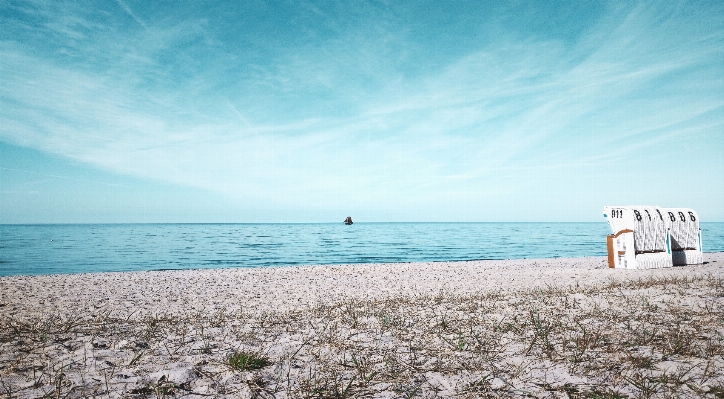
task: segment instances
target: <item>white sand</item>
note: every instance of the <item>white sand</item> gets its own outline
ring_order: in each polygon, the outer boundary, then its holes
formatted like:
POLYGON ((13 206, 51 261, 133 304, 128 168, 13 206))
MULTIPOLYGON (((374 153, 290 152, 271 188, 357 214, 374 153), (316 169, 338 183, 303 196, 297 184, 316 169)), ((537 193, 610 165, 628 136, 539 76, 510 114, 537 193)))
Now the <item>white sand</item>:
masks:
POLYGON ((608 269, 605 257, 454 262, 408 263, 261 268, 255 269, 221 269, 108 273, 1 277, 0 285, 0 314, 66 313, 110 311, 182 314, 191 310, 246 309, 284 311, 349 299, 382 298, 393 296, 423 295, 443 291, 454 294, 485 291, 582 284, 599 284, 614 279, 633 279, 651 276, 721 273, 724 262, 724 253, 706 253, 704 265, 650 270, 608 269))
POLYGON ((605 258, 416 263, 109 273, 1 277, 0 286, 0 395, 22 398, 49 397, 165 397, 259 397, 453 397, 510 396, 565 397, 578 393, 643 395, 639 386, 653 386, 663 396, 698 397, 724 387, 724 290, 724 253, 707 253, 703 265, 651 270, 608 269, 605 258), (236 351, 262 353, 271 362, 260 369, 242 371, 229 366, 229 356, 236 351), (668 282, 648 284, 648 277, 679 277, 668 282), (636 284, 606 285, 634 280, 636 284))

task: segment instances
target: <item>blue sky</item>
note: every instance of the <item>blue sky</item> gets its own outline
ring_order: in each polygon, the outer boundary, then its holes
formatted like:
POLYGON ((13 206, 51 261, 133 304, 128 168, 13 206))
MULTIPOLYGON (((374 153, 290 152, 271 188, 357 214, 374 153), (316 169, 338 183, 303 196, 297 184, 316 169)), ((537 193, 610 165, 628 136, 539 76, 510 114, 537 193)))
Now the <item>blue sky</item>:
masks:
POLYGON ((724 220, 724 2, 485 2, 481 1, 339 2, 193 2, 0 0, 0 223, 179 222, 338 222, 351 214, 356 221, 602 221, 602 206, 646 204, 695 208, 705 222, 724 220))

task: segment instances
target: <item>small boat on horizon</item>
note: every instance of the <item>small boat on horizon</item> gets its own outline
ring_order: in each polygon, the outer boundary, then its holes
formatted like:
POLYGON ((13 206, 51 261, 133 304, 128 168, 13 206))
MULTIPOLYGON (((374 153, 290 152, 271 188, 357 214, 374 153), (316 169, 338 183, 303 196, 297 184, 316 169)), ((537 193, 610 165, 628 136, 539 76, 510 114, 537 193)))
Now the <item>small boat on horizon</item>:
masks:
POLYGON ((347 225, 352 225, 353 223, 352 218, 349 216, 345 219, 344 224, 347 225))

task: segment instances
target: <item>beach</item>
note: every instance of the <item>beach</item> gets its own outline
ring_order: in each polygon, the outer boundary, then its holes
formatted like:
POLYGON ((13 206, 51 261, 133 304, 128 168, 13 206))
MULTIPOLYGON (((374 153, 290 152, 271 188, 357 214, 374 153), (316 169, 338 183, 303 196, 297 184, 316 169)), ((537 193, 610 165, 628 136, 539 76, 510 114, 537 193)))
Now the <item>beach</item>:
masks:
POLYGON ((0 277, 0 395, 22 398, 41 397, 459 397, 537 396, 542 397, 666 396, 698 397, 724 394, 724 253, 705 253, 703 265, 647 270, 609 269, 605 257, 252 268, 0 277))

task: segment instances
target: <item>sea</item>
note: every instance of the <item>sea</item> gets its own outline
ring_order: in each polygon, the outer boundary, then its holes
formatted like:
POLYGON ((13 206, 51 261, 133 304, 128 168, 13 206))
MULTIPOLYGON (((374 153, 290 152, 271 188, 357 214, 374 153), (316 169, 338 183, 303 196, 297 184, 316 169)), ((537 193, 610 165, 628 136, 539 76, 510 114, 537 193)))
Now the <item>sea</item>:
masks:
MULTIPOLYGON (((280 224, 86 224, 0 225, 0 276, 223 268, 257 268, 308 265, 417 262, 604 256, 606 252, 606 235, 611 233, 606 222, 594 223, 357 223, 348 226, 341 223, 280 224)), ((701 223, 704 252, 724 252, 724 223, 701 223)))

